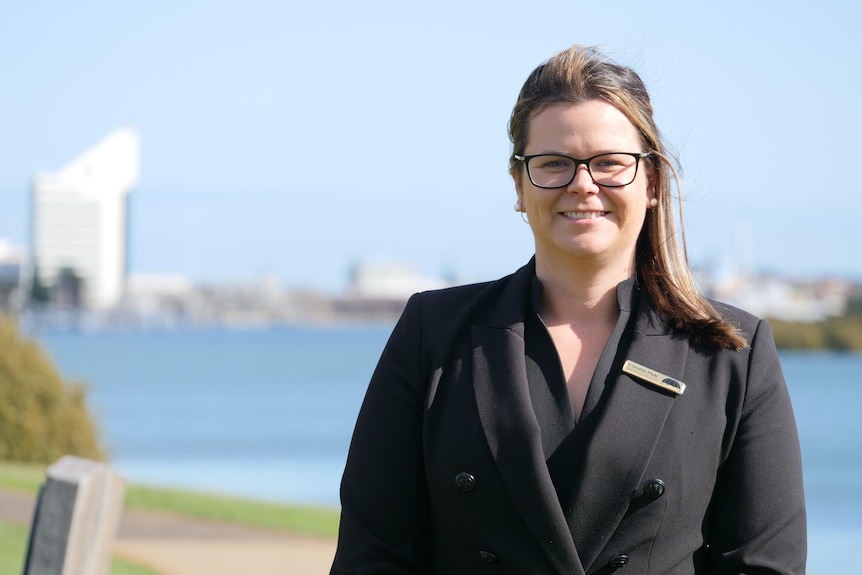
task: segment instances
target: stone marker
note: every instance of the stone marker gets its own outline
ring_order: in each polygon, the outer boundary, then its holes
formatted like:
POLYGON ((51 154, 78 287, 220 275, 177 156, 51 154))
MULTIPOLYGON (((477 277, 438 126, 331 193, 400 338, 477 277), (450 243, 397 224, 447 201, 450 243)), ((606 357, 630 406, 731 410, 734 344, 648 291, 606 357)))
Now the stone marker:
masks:
POLYGON ((125 480, 106 464, 73 456, 64 456, 47 469, 47 478, 40 490, 33 521, 23 575, 109 575, 111 558, 125 493, 125 480))

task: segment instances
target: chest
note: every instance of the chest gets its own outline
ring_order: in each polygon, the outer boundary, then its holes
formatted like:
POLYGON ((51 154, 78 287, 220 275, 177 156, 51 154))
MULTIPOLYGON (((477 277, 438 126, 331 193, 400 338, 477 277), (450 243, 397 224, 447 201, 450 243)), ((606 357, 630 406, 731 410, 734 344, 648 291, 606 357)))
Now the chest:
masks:
POLYGON ((602 324, 589 327, 576 327, 564 325, 546 327, 558 355, 561 368, 576 419, 579 419, 593 374, 613 329, 613 325, 602 324))

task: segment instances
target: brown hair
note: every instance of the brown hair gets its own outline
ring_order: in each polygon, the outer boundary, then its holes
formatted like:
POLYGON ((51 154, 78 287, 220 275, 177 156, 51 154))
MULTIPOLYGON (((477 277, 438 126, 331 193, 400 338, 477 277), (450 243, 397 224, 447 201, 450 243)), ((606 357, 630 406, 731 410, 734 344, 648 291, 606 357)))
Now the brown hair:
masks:
POLYGON ((692 279, 685 246, 681 193, 678 174, 663 142, 653 118, 653 109, 646 87, 636 72, 614 62, 594 48, 576 45, 558 53, 533 71, 523 85, 509 122, 509 136, 513 146, 509 170, 515 176, 523 168, 522 163, 514 159, 515 154, 522 155, 527 145, 530 121, 548 105, 560 102, 578 103, 598 99, 608 102, 620 110, 641 134, 645 151, 653 152, 645 161, 658 203, 657 207, 650 209, 637 241, 636 268, 639 285, 650 297, 658 313, 675 328, 689 332, 695 341, 711 344, 723 348, 741 349, 747 343, 735 327, 726 322, 696 287, 692 279), (672 182, 678 188, 681 242, 677 239, 672 197, 672 182))

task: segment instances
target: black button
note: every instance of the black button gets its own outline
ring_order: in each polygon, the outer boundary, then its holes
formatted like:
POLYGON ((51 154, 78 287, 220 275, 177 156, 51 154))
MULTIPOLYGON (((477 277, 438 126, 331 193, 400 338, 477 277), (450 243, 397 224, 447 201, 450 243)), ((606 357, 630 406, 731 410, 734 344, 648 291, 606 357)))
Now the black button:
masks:
POLYGON ((485 551, 479 551, 479 557, 483 562, 492 563, 497 561, 497 556, 492 553, 485 551))
POLYGON ((470 474, 465 472, 461 472, 455 476, 455 482, 457 487, 460 491, 467 492, 471 491, 475 488, 476 482, 475 477, 470 474))
POLYGON ((665 483, 660 479, 654 478, 646 482, 644 486, 644 495, 650 499, 656 499, 662 496, 665 491, 665 483))
POLYGON ((608 563, 608 566, 613 569, 617 569, 626 566, 629 560, 628 556, 624 555, 618 555, 610 560, 608 563))

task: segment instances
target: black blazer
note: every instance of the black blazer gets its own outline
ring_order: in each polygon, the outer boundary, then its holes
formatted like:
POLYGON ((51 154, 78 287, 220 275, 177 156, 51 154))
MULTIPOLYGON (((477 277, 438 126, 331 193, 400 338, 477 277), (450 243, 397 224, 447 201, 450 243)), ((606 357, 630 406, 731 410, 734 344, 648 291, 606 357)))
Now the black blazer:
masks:
POLYGON ((768 323, 737 309, 716 303, 722 314, 740 327, 750 346, 738 352, 693 344, 687 334, 672 331, 654 312, 645 293, 640 293, 629 325, 622 337, 606 381, 593 381, 575 435, 575 482, 571 496, 561 505, 548 471, 526 380, 524 326, 534 262, 498 281, 418 294, 410 299, 388 342, 372 378, 355 429, 341 486, 342 510, 338 546, 331 574, 428 573, 451 575, 471 573, 573 575, 625 572, 639 575, 775 573, 804 575, 806 556, 806 528, 799 443, 790 402, 768 323), (686 383, 686 390, 679 396, 622 371, 627 359, 686 383))

